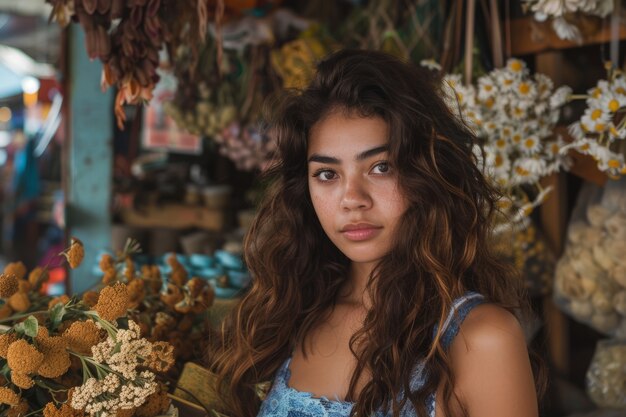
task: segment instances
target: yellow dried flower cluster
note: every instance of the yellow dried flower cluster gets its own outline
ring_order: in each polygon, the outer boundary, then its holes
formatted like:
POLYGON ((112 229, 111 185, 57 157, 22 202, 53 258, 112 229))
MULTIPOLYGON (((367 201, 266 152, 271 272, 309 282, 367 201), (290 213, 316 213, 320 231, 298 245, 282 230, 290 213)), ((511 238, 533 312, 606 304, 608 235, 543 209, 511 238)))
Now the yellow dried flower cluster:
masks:
POLYGON ((71 365, 70 355, 67 351, 69 344, 67 339, 63 336, 49 336, 47 329, 41 327, 36 338, 36 342, 44 355, 44 359, 38 370, 38 374, 47 378, 55 378, 59 377, 67 372, 71 365))
POLYGON ((77 268, 82 262, 84 257, 85 252, 84 251, 84 247, 81 241, 75 237, 72 237, 70 247, 65 254, 65 255, 70 266, 73 269, 77 268))
POLYGON ((172 254, 167 257, 167 262, 172 269, 171 277, 171 281, 176 285, 181 286, 185 284, 188 278, 187 272, 183 265, 180 263, 175 255, 172 254))
POLYGON ((64 294, 63 295, 56 297, 49 301, 48 305, 48 309, 52 309, 55 305, 60 304, 67 304, 70 300, 69 296, 64 294))
POLYGON ((141 269, 142 276, 144 281, 148 281, 150 289, 154 292, 158 292, 162 286, 162 282, 160 270, 157 265, 143 265, 141 269))
POLYGON ((0 276, 0 298, 9 298, 18 291, 19 287, 19 282, 17 277, 13 274, 2 273, 0 276))
POLYGON ((33 288, 37 288, 41 283, 46 281, 48 278, 48 274, 46 270, 44 268, 40 267, 36 267, 29 273, 28 277, 28 281, 31 285, 33 288))
POLYGON ((30 375, 36 372, 43 361, 44 355, 34 346, 29 343, 25 340, 19 339, 10 344, 7 353, 7 363, 11 371, 11 381, 17 386, 23 389, 31 388, 34 384, 34 382, 30 375))
POLYGON ((174 348, 170 343, 160 341, 153 343, 151 352, 148 358, 146 358, 145 366, 158 372, 163 372, 169 370, 173 365, 175 361, 174 352, 174 348))
POLYGON ((128 283, 135 279, 135 265, 130 256, 127 256, 125 260, 125 265, 124 274, 128 283))
POLYGON ((81 354, 90 355, 92 346, 98 344, 102 339, 102 330, 98 328, 93 320, 88 320, 84 321, 77 321, 71 324, 69 328, 64 331, 63 335, 68 342, 70 349, 81 354))
POLYGON ((29 412, 29 407, 28 402, 23 399, 16 406, 12 406, 10 410, 9 409, 5 417, 22 417, 26 416, 29 412))
POLYGON ((71 407, 68 403, 62 404, 60 409, 57 409, 53 403, 48 403, 44 409, 43 412, 44 417, 82 417, 86 414, 81 410, 77 410, 71 407))
POLYGON ((129 300, 129 309, 134 309, 138 307, 145 297, 146 294, 145 289, 145 282, 141 279, 134 279, 129 282, 128 286, 129 300))
POLYGON ((97 303, 99 295, 97 292, 93 291, 87 291, 82 295, 82 300, 84 304, 91 308, 95 306, 97 303))
POLYGON ((109 321, 113 321, 124 315, 128 309, 129 301, 129 295, 126 285, 118 282, 111 286, 106 287, 101 290, 97 303, 94 309, 102 319, 109 321))
POLYGON ((17 406, 20 402, 21 399, 19 395, 9 388, 5 387, 0 387, 0 404, 6 404, 12 406, 17 406))
POLYGON ((8 349, 10 344, 17 340, 17 336, 13 333, 5 333, 0 335, 0 357, 5 358, 6 360, 8 349))
POLYGON ((18 280, 23 280, 26 275, 27 270, 25 265, 21 262, 13 262, 6 265, 4 271, 5 274, 11 274, 15 275, 18 280))
POLYGON ((9 298, 8 303, 12 310, 18 312, 22 312, 26 311, 30 307, 31 303, 27 292, 18 291, 9 298))
POLYGON ((111 283, 117 279, 117 273, 114 260, 112 256, 108 254, 104 254, 101 258, 99 262, 99 266, 101 270, 104 274, 102 281, 106 286, 111 283))
POLYGON ((136 417, 151 417, 164 414, 168 409, 170 404, 170 400, 167 394, 167 390, 164 386, 160 386, 158 390, 153 394, 151 394, 143 405, 136 409, 135 414, 136 417))

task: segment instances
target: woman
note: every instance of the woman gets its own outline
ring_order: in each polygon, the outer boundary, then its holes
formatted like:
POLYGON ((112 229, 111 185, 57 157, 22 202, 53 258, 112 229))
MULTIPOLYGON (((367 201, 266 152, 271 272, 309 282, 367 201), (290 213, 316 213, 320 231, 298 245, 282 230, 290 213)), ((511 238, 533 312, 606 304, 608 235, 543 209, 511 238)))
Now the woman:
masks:
POLYGON ((521 282, 491 254, 487 246, 491 218, 497 196, 475 165, 472 134, 453 115, 439 96, 433 79, 422 70, 383 53, 368 51, 339 51, 320 63, 310 87, 288 95, 277 109, 269 127, 278 144, 277 161, 267 173, 273 180, 245 242, 245 260, 254 277, 253 286, 224 327, 223 351, 214 362, 227 415, 241 417, 378 415, 456 417, 533 417, 538 415, 535 385, 522 328, 513 312, 523 308, 521 282), (273 381, 263 403, 257 394, 257 383, 273 381))

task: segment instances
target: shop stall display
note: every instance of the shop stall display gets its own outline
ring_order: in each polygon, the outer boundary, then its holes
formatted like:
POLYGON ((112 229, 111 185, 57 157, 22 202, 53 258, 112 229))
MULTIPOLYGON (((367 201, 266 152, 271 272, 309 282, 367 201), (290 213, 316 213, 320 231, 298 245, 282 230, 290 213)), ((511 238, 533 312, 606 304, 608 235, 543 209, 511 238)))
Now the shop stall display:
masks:
POLYGON ((574 318, 587 324, 602 333, 620 338, 626 337, 626 264, 624 260, 624 251, 626 243, 626 182, 622 179, 609 181, 603 189, 588 183, 581 191, 567 231, 567 242, 564 254, 558 262, 555 274, 554 293, 556 303, 574 318))
MULTIPOLYGON (((79 260, 80 240, 65 250, 59 247, 71 231, 71 210, 63 206, 68 184, 61 185, 61 148, 71 143, 71 133, 60 119, 71 119, 58 94, 54 121, 40 132, 51 146, 34 158, 38 140, 0 147, 7 150, 7 171, 29 151, 28 179, 16 165, 16 175, 37 188, 26 209, 3 210, 4 223, 35 214, 45 219, 46 245, 31 251, 18 244, 32 233, 26 229, 11 239, 5 229, 2 245, 18 248, 31 274, 18 262, 10 263, 0 277, 0 345, 6 387, 0 387, 0 410, 50 416, 64 414, 72 403, 95 416, 115 415, 114 409, 124 405, 121 382, 133 380, 138 389, 136 416, 206 415, 212 402, 197 400, 208 392, 198 388, 197 378, 212 374, 201 366, 206 334, 218 324, 252 283, 242 255, 244 235, 254 219, 255 203, 268 184, 258 179, 273 163, 276 146, 265 124, 276 94, 309 84, 316 61, 341 48, 379 49, 430 68, 449 107, 477 137, 474 153, 477 163, 500 195, 492 246, 519 271, 533 303, 542 306, 528 338, 540 337, 544 323, 550 359, 560 377, 568 377, 569 365, 585 367, 585 391, 599 409, 583 417, 613 417, 612 409, 625 410, 626 268, 626 75, 619 47, 626 34, 625 4, 619 0, 539 0, 499 1, 452 0, 314 1, 266 0, 46 0, 51 23, 65 29, 72 25, 85 33, 84 47, 90 58, 101 64, 101 88, 114 90, 111 152, 114 163, 110 213, 113 220, 111 248, 101 248, 97 259, 87 259, 84 276, 97 282, 95 290, 67 297, 66 267, 54 259, 59 250, 72 267, 79 260), (603 335, 592 358, 572 363, 564 314, 603 335), (598 59, 579 68, 564 64, 565 48, 598 49, 598 59), (98 349, 94 353, 70 335, 89 331, 100 338, 87 340, 98 349), (112 316, 100 307, 116 302, 120 313, 112 316), (48 356, 67 367, 51 372, 48 356), (125 363, 114 349, 131 351, 125 363), (579 187, 576 176, 593 182, 579 187), (36 365, 22 359, 27 354, 36 359, 36 365), (149 369, 145 375, 136 369, 144 364, 149 369), (108 391, 114 399, 102 402, 108 391), (45 261, 33 259, 45 252, 45 261)), ((9 129, 5 109, 24 108, 21 95, 16 102, 0 102, 0 129, 9 129)), ((10 173, 3 171, 2 194, 12 201, 10 173)), ((49 106, 36 113, 42 121, 49 106)), ((63 181, 80 181, 76 175, 63 181)), ((22 110, 13 111, 14 122, 22 110)))

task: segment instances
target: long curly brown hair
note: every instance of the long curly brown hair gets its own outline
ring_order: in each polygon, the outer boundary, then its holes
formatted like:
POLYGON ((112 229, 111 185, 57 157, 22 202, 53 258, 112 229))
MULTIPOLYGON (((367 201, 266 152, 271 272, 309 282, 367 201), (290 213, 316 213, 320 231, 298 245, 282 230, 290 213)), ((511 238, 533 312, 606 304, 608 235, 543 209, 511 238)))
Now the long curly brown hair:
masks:
POLYGON ((305 346, 304 338, 328 317, 348 276, 350 260, 331 243, 317 219, 308 190, 307 173, 307 141, 312 127, 332 111, 345 110, 367 117, 379 116, 389 125, 389 159, 398 174, 399 186, 409 203, 398 227, 393 247, 372 272, 367 287, 373 306, 366 316, 362 329, 352 336, 349 347, 358 360, 346 400, 355 402, 351 415, 372 415, 375 410, 388 409, 396 416, 409 400, 420 417, 427 416, 426 399, 443 383, 444 412, 451 416, 450 399, 453 394, 454 377, 439 331, 433 338, 433 328, 441 328, 454 300, 470 290, 518 315, 526 306, 523 283, 513 270, 491 253, 488 243, 491 223, 498 195, 476 166, 473 134, 454 116, 441 99, 437 80, 427 71, 381 52, 342 50, 331 55, 319 64, 315 78, 307 89, 287 92, 273 108, 268 131, 277 139, 277 161, 266 174, 272 181, 245 240, 245 261, 254 278, 252 287, 222 327, 221 351, 212 355, 212 365, 218 374, 220 391, 228 416, 247 417, 256 416, 261 405, 255 385, 272 379, 296 346, 305 346), (423 359, 428 378, 420 390, 410 391, 410 380, 417 358, 423 359), (364 371, 372 376, 358 394, 354 390, 364 371))

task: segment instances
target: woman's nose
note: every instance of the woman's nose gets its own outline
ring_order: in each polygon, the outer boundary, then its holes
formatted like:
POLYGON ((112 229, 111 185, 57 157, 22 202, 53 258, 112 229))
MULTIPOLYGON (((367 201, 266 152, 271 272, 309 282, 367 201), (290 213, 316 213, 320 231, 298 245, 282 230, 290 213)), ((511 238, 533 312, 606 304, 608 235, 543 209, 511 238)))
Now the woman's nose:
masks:
POLYGON ((359 179, 351 179, 346 181, 341 201, 341 208, 345 210, 353 210, 370 208, 372 204, 372 200, 366 186, 359 179))

